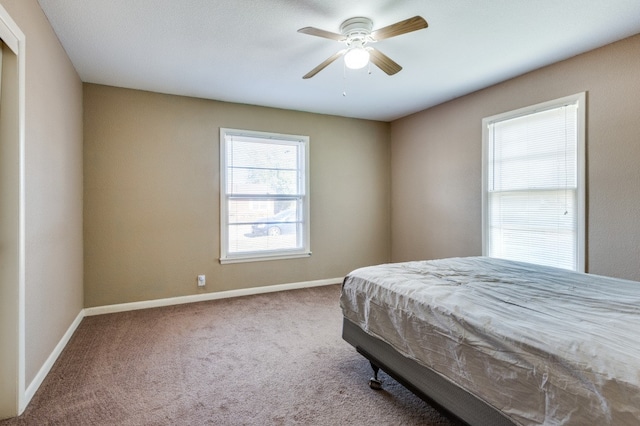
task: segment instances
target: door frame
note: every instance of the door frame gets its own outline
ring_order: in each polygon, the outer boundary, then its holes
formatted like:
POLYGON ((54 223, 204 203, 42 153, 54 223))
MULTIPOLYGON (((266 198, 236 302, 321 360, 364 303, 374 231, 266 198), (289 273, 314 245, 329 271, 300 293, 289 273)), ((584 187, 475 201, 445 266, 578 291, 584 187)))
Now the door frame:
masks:
POLYGON ((16 57, 13 61, 18 68, 3 72, 3 77, 14 79, 17 84, 17 91, 12 89, 13 94, 1 108, 10 110, 9 132, 12 136, 3 141, 3 152, 9 155, 2 162, 3 190, 0 194, 0 203, 7 207, 3 211, 8 213, 4 218, 0 216, 0 227, 5 260, 8 265, 4 274, 0 274, 0 312, 2 316, 0 327, 0 371, 4 384, 0 388, 0 419, 20 415, 26 407, 25 378, 25 195, 25 91, 26 83, 25 36, 2 5, 0 5, 0 37, 8 49, 4 50, 5 55, 13 53, 16 57))

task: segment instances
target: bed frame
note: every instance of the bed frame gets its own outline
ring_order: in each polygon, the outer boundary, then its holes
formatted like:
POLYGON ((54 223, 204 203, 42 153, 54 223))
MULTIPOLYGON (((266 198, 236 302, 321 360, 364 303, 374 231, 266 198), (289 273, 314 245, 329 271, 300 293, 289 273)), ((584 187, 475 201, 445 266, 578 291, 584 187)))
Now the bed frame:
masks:
POLYGON ((343 339, 356 348, 358 352, 370 361, 375 374, 372 387, 376 390, 377 370, 381 369, 415 394, 430 404, 470 425, 487 426, 511 426, 515 424, 497 410, 463 389, 455 385, 432 370, 402 355, 388 344, 368 334, 348 319, 343 318, 343 328, 342 335, 343 339))

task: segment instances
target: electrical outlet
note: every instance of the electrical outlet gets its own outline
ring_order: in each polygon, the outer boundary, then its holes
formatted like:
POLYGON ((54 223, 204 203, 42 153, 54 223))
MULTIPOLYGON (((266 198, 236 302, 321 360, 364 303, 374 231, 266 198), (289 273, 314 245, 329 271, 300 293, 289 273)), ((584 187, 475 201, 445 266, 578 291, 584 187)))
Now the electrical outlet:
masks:
POLYGON ((197 280, 198 286, 200 287, 204 287, 206 283, 206 280, 205 275, 198 275, 197 280))

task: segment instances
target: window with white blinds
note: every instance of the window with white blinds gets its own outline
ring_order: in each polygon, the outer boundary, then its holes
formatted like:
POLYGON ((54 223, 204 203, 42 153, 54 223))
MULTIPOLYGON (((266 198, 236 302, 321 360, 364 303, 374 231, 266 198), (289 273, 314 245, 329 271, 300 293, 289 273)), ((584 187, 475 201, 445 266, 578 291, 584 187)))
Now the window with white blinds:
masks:
POLYGON ((309 137, 230 129, 223 128, 220 133, 221 229, 221 262, 226 263, 310 256, 309 225, 308 154, 309 137))
POLYGON ((522 261, 580 271, 584 271, 584 230, 585 226, 584 187, 584 159, 585 93, 575 95, 483 119, 483 254, 487 256, 522 261))

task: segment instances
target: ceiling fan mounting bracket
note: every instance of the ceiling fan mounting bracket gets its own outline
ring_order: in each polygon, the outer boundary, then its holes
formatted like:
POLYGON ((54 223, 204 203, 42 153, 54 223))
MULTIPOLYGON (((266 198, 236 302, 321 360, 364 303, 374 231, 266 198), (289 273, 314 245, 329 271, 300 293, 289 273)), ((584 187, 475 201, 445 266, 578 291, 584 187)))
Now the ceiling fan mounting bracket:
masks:
POLYGON ((346 20, 341 24, 340 29, 341 33, 349 38, 366 38, 371 32, 373 27, 373 23, 369 18, 363 17, 355 17, 346 20))

